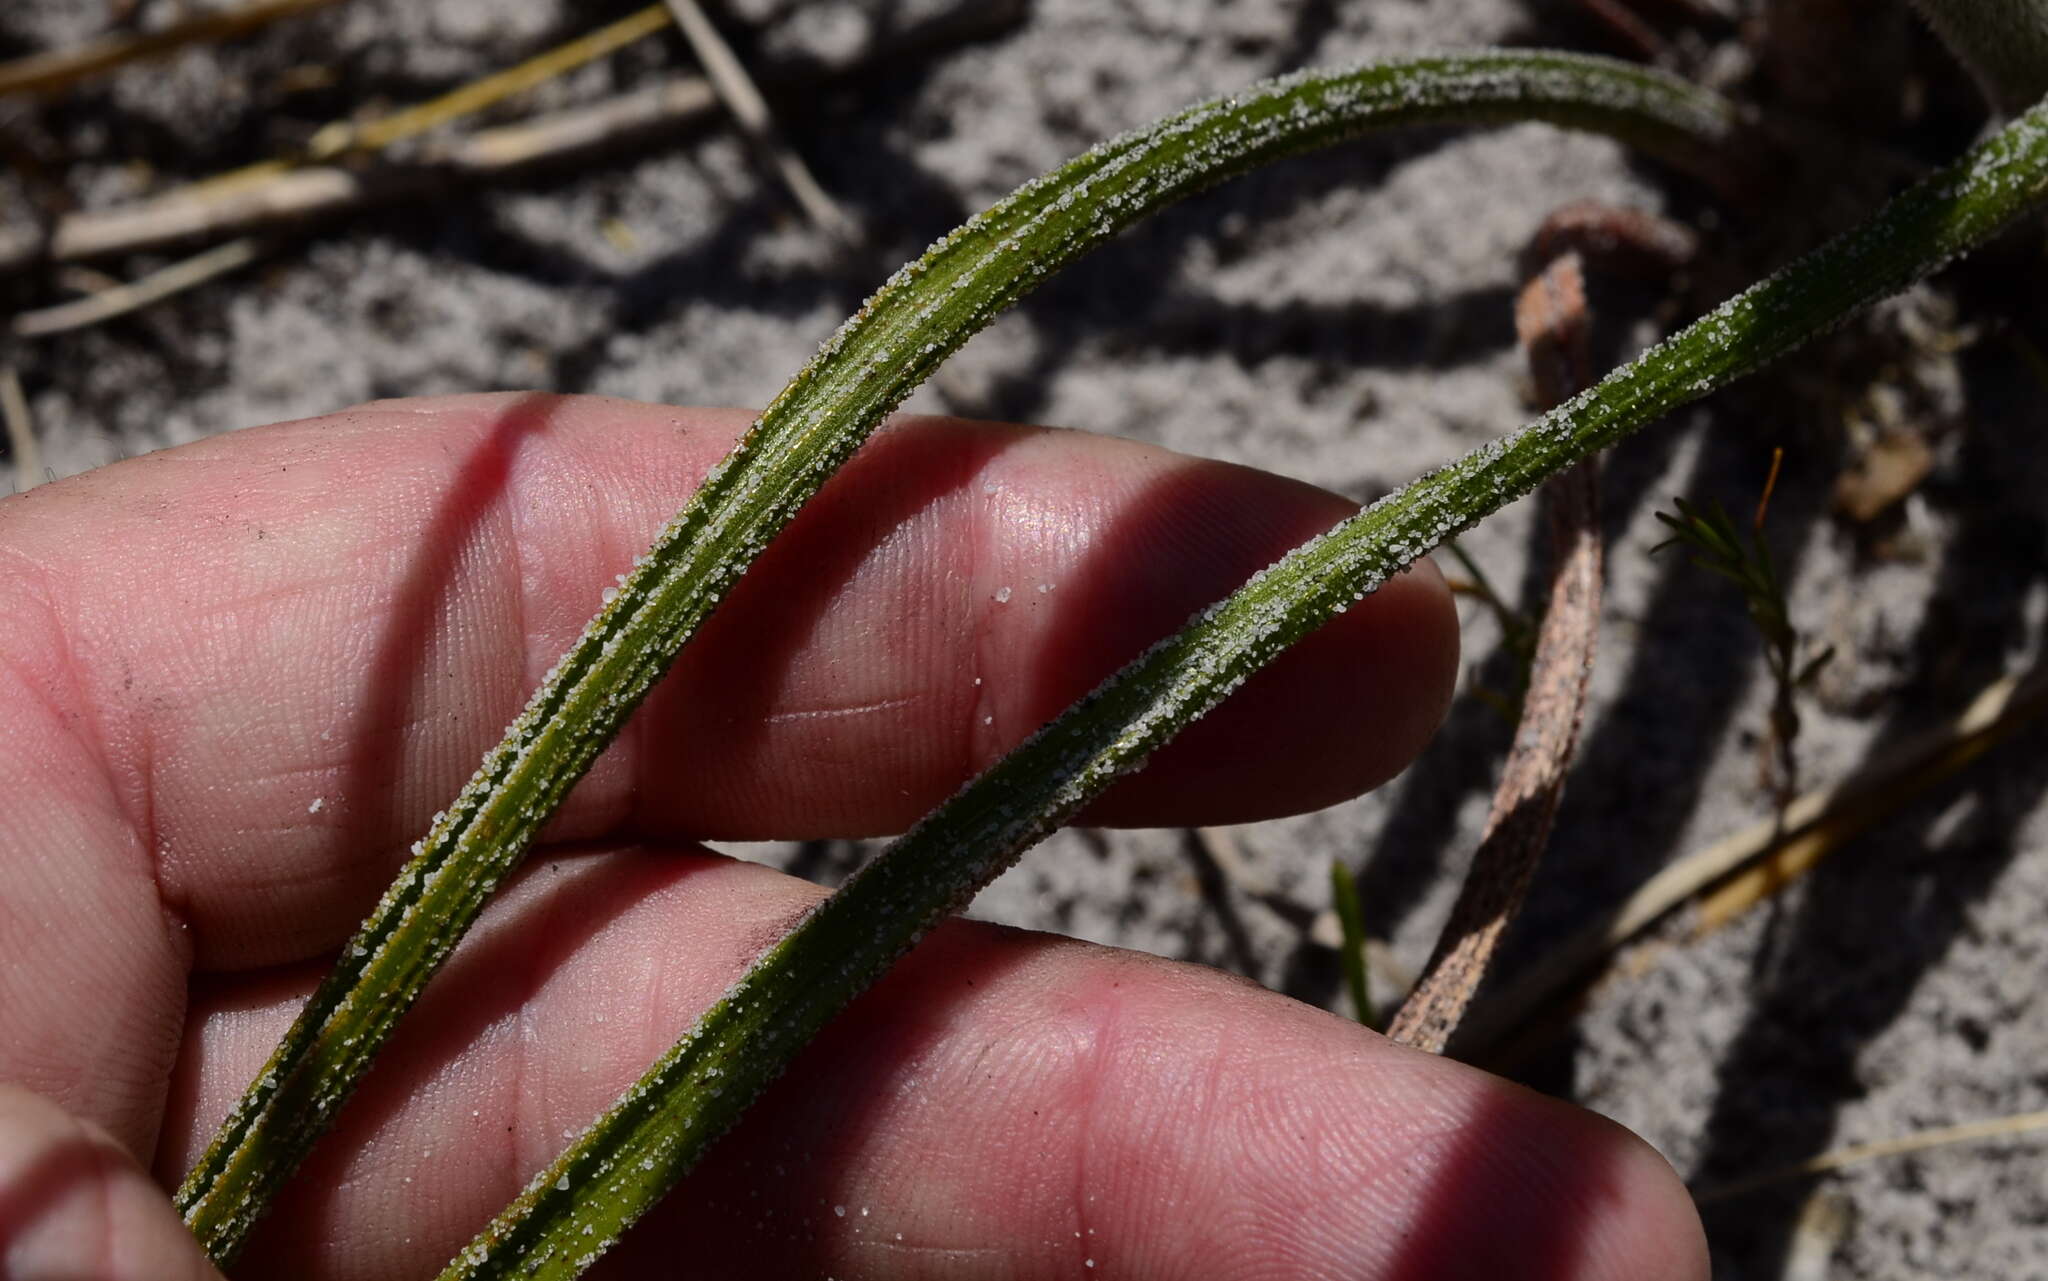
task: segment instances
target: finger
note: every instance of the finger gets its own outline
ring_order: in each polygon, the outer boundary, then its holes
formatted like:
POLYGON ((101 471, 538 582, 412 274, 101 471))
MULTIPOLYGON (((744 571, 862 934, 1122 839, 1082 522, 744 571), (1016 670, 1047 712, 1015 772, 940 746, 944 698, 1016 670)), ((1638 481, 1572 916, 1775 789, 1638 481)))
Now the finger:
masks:
MULTIPOLYGON (((1354 1025, 1209 971, 986 925, 945 927, 817 1041, 699 1170, 627 1239, 610 1275, 658 1275, 686 1253, 699 1277, 1328 1277, 1705 1278, 1701 1232, 1682 1188, 1658 1156, 1614 1126, 1452 1062, 1401 1049, 1354 1025)), ((748 864, 630 850, 541 864, 510 889, 434 987, 251 1246, 251 1269, 333 1279, 414 1274, 445 1260, 683 1029, 778 928, 817 896, 813 887, 748 864)), ((229 978, 194 999, 201 1018, 178 1072, 159 1174, 182 1170, 308 988, 310 976, 255 988, 229 978)))
MULTIPOLYGON (((55 771, 58 742, 87 742, 105 759, 69 787, 103 786, 90 806, 149 856, 204 968, 274 963, 317 953, 342 937, 599 603, 599 591, 637 555, 747 422, 744 414, 529 396, 394 404, 214 439, 114 467, 0 503, 0 597, 32 602, 0 618, 0 645, 23 674, 14 696, 49 703, 48 742, 18 740, 20 758, 55 771)), ((764 557, 571 802, 558 833, 770 837, 899 830, 1116 666, 1350 506, 1297 483, 1090 435, 920 420, 880 435, 764 557)), ((1108 801, 1099 816, 1119 822, 1219 822, 1320 804, 1368 787, 1404 764, 1439 718, 1456 664, 1454 619, 1439 579, 1422 572, 1400 579, 1303 646, 1108 801)))
POLYGON ((67 1114, 54 1104, 15 1086, 0 1085, 0 1273, 12 1281, 181 1281, 220 1281, 220 1273, 212 1267, 162 1192, 108 1134, 67 1114))

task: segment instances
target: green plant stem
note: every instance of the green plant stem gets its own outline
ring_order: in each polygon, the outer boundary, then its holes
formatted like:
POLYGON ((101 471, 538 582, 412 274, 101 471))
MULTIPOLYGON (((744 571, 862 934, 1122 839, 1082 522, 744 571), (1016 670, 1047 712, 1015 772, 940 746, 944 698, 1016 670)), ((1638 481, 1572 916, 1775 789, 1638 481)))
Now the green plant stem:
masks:
MULTIPOLYGON (((1711 167, 1736 130, 1735 111, 1719 98, 1675 78, 1622 62, 1543 52, 1485 52, 1410 59, 1352 70, 1295 74, 1198 107, 1098 146, 973 219, 893 276, 790 383, 668 526, 423 840, 177 1192, 177 1207, 214 1260, 230 1261, 279 1186, 328 1126, 393 1029, 551 814, 701 623, 769 541, 910 390, 973 333, 1053 271, 1155 209, 1237 173, 1380 126, 1539 120, 1608 134, 1679 162, 1711 167)), ((750 1098, 758 1080, 727 1094, 750 1098)))
POLYGON ((1758 284, 1530 425, 1414 482, 1291 553, 1113 676, 956 794, 805 917, 702 1016, 697 1025, 450 1264, 442 1279, 506 1276, 571 1277, 662 1195, 825 1023, 929 929, 1038 840, 1286 648, 1445 539, 1637 428, 1763 365, 1983 240, 2048 197, 2048 103, 2043 103, 1891 203, 1878 216, 1758 284))

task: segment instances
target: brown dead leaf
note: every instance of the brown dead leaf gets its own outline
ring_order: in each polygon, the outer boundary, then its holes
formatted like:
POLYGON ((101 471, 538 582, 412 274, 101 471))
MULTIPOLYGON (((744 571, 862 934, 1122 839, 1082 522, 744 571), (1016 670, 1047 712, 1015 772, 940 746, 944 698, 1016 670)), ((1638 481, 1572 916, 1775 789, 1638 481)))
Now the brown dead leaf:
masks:
POLYGON ((1852 464, 1837 477, 1832 500, 1835 510, 1857 524, 1868 524, 1910 495, 1933 469, 1933 451, 1919 434, 1906 430, 1894 430, 1878 435, 1852 464))

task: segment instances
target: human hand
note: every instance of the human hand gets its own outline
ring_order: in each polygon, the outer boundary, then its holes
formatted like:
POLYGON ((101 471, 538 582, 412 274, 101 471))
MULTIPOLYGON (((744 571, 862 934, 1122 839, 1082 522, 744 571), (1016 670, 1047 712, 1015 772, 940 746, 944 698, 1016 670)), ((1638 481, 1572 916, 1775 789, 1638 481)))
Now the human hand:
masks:
MULTIPOLYGON (((158 1188, 185 1170, 399 863, 624 569, 746 424, 748 414, 528 396, 395 403, 210 439, 0 502, 0 876, 0 1271, 11 1277, 213 1277, 158 1188)), ((650 1061, 820 892, 774 871, 705 854, 690 841, 898 831, 1121 662, 1349 507, 1305 485, 1090 435, 913 419, 879 435, 768 552, 585 781, 420 1004, 250 1245, 246 1274, 333 1278, 430 1274, 650 1061)), ((1661 1158, 1611 1124, 1214 972, 1053 938, 957 922, 941 929, 823 1036, 709 1159, 600 1266, 609 1274, 738 1277, 1705 1277, 1704 1246, 1688 1199, 1661 1158)), ((1455 617, 1428 569, 1402 577, 1307 641, 1090 810, 1092 822, 1176 824, 1238 821, 1322 805, 1386 779, 1418 750, 1441 714, 1456 667, 1455 617)))

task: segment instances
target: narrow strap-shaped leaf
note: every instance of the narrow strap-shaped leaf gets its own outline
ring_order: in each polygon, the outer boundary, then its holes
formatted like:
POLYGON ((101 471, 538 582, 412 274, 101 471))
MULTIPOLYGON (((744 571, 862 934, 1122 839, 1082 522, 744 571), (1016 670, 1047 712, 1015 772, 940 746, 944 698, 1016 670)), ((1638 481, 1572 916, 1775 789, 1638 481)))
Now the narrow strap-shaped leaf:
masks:
POLYGON ((671 1186, 821 1027, 931 928, 1061 822, 1283 651, 1446 538, 1639 427, 1763 365, 1978 243, 2048 199, 2048 103, 2043 103, 1886 207, 1878 216, 1739 295, 1551 413, 1396 492, 1279 561, 1114 675, 950 799, 807 915, 702 1016, 697 1025, 450 1264, 441 1278, 574 1277, 671 1186))
POLYGON ((655 542, 421 843, 178 1191, 177 1206, 214 1259, 230 1260, 271 1197, 325 1129, 394 1027, 551 814, 711 610, 802 503, 940 361, 1045 276, 1153 210, 1238 172, 1379 126, 1536 120, 1609 134, 1680 162, 1706 162, 1735 130, 1735 113, 1723 100, 1669 76, 1615 61, 1542 52, 1486 52, 1417 58, 1346 71, 1303 73, 1260 85, 1102 144, 972 220, 889 280, 775 400, 655 542))

